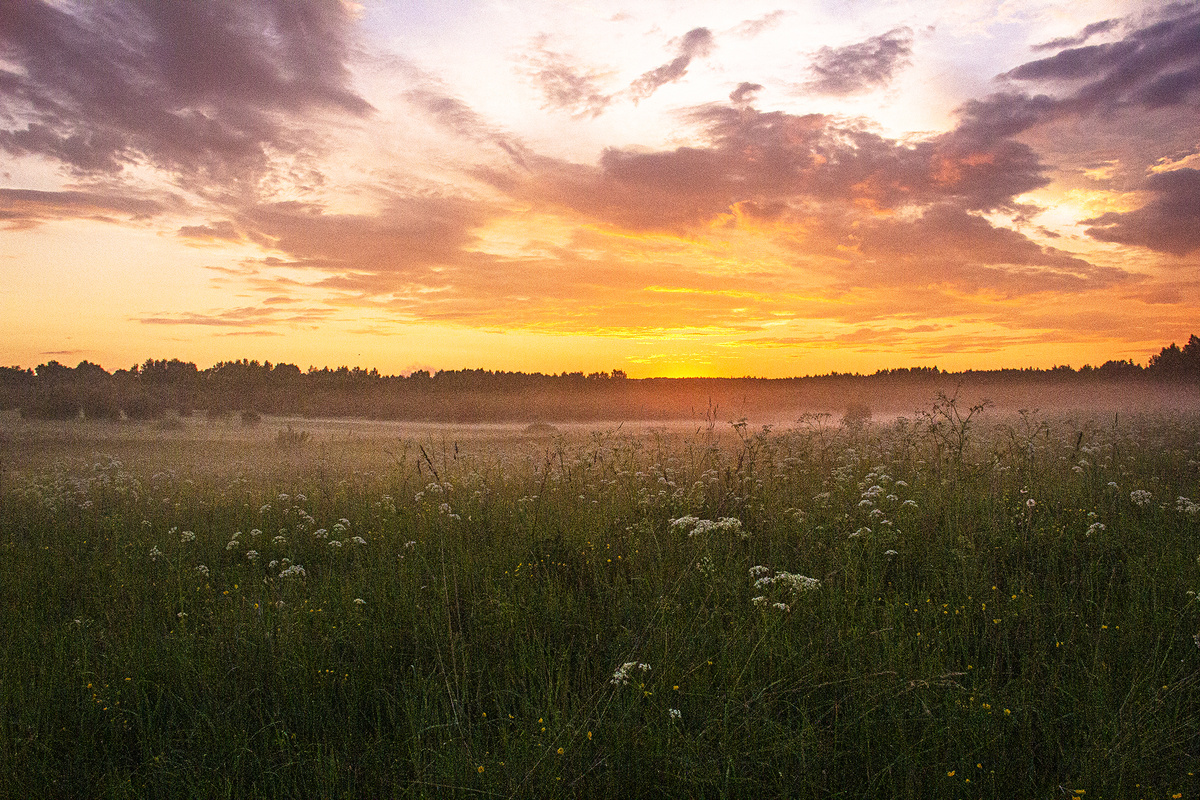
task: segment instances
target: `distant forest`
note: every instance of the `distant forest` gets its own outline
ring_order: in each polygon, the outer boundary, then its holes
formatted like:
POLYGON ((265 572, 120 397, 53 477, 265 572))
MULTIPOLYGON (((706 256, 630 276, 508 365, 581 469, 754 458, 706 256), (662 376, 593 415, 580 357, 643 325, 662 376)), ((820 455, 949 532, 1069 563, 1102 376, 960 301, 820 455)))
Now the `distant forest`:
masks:
POLYGON ((801 378, 627 378, 624 372, 542 374, 481 370, 418 371, 406 376, 381 375, 378 371, 344 367, 301 370, 297 365, 246 360, 222 362, 203 370, 188 361, 151 359, 133 367, 110 372, 85 360, 72 369, 53 360, 32 369, 0 366, 0 410, 18 410, 25 419, 144 420, 197 414, 254 424, 262 415, 359 418, 462 423, 497 422, 658 420, 715 416, 719 419, 787 413, 824 412, 858 415, 910 412, 941 392, 1010 406, 1122 408, 1142 408, 1153 398, 1171 398, 1190 406, 1200 395, 1200 339, 1193 334, 1183 348, 1173 344, 1151 357, 1145 367, 1130 361, 1109 361, 1097 367, 944 372, 935 367, 882 370, 868 375, 838 373, 801 378))

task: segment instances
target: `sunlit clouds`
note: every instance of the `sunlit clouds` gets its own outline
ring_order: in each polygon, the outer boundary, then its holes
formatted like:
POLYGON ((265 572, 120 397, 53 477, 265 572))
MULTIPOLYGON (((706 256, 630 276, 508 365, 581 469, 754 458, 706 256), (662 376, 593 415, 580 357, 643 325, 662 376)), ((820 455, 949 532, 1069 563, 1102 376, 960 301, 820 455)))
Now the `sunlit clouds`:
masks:
POLYGON ((1051 365, 1146 357, 1168 341, 1185 340, 1200 312, 1200 5, 1121 2, 962 4, 944 11, 908 1, 857 6, 696 3, 683 6, 479 2, 431 3, 203 0, 177 7, 132 0, 102 4, 16 0, 0 22, 0 243, 3 360, 31 366, 60 351, 116 367, 156 354, 208 362, 246 355, 314 364, 540 370, 626 369, 631 374, 785 375, 937 364, 949 368, 1051 365))

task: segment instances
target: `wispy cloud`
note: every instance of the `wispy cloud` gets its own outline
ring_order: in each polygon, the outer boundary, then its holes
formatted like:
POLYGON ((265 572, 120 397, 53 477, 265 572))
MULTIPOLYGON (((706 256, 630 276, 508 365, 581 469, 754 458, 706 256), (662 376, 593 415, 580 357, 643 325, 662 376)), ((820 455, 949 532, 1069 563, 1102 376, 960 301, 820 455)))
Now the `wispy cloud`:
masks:
POLYGON ((899 27, 860 42, 835 48, 824 46, 814 54, 809 70, 813 77, 803 85, 805 89, 814 93, 830 95, 849 95, 864 92, 888 84, 896 72, 909 64, 912 52, 913 32, 909 27, 899 27))
POLYGON ((664 85, 678 81, 685 76, 693 60, 709 55, 715 46, 715 38, 709 29, 701 27, 690 30, 680 39, 677 46, 677 56, 669 62, 645 73, 632 83, 627 91, 635 103, 648 98, 664 85))

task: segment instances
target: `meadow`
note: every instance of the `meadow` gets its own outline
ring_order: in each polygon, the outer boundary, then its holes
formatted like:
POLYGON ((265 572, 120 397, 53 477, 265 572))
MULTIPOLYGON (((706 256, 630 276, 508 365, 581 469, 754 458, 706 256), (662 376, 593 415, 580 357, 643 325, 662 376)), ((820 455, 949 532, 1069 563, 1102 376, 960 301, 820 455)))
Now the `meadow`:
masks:
POLYGON ((1200 414, 997 414, 941 395, 922 411, 885 422, 812 415, 775 427, 709 419, 672 427, 409 429, 267 419, 250 432, 213 422, 28 424, 5 419, 0 441, 0 797, 398 797, 1185 798, 1200 794, 1200 414))

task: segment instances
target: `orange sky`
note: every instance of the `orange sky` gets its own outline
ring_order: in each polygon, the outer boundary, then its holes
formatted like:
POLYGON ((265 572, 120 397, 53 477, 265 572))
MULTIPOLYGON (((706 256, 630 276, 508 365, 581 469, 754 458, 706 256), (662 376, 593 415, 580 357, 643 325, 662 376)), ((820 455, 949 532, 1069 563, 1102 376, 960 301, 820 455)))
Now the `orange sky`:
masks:
POLYGON ((1139 361, 1200 328, 1200 3, 971 1, 936 10, 923 2, 677 3, 274 0, 198 0, 185 4, 14 0, 0 31, 0 364, 94 361, 114 370, 153 357, 211 363, 245 357, 310 365, 378 367, 382 372, 468 368, 554 372, 623 369, 630 375, 782 376, 934 365, 947 369, 1099 364, 1111 358, 1139 361))

